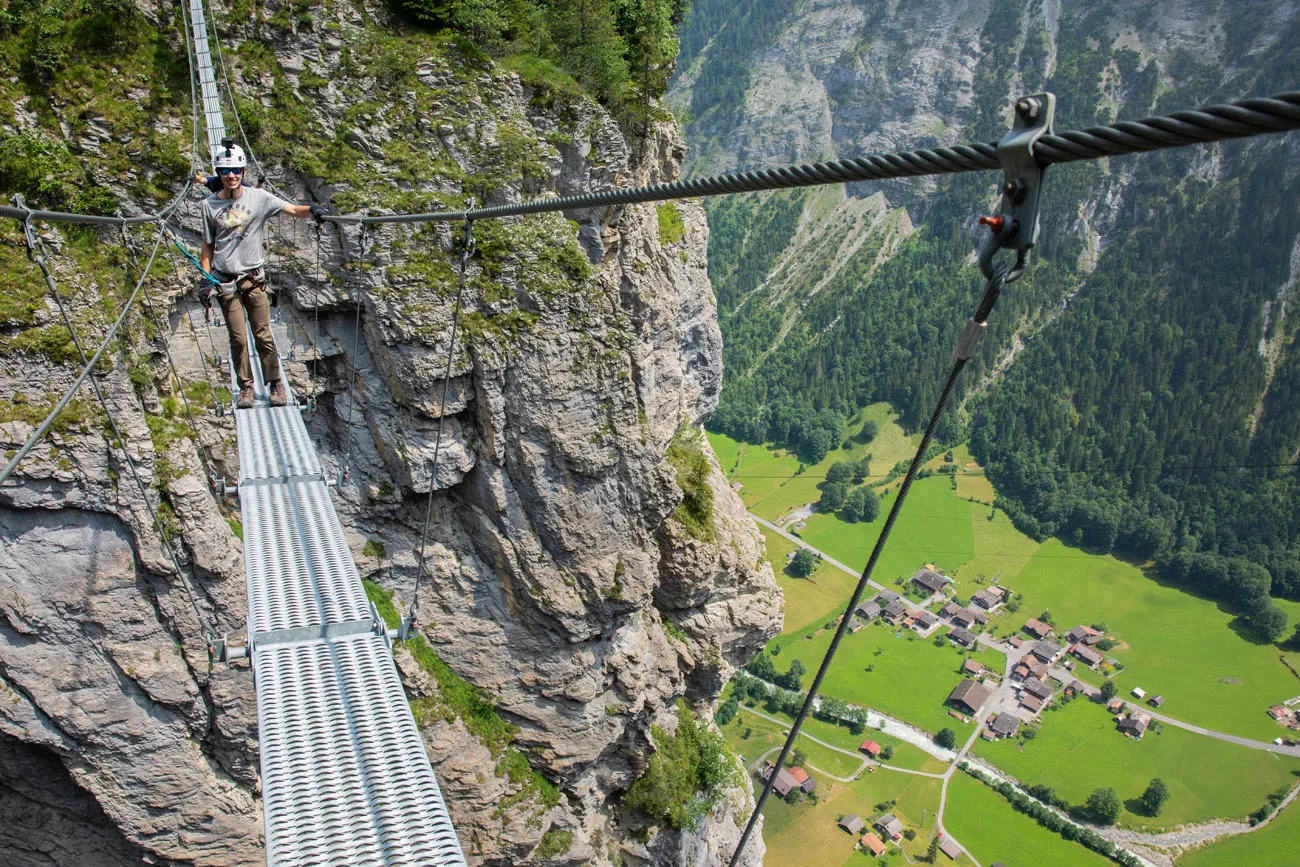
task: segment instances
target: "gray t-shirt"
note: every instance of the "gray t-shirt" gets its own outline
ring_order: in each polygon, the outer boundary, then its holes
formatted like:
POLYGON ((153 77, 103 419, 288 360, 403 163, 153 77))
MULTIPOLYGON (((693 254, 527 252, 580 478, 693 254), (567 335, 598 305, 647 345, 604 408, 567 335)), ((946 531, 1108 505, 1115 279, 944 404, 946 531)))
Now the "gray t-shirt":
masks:
POLYGON ((289 206, 287 202, 264 190, 253 187, 242 187, 242 194, 233 199, 224 199, 215 194, 203 201, 203 240, 214 247, 212 270, 231 275, 242 274, 262 266, 264 261, 262 231, 265 220, 276 215, 289 206))

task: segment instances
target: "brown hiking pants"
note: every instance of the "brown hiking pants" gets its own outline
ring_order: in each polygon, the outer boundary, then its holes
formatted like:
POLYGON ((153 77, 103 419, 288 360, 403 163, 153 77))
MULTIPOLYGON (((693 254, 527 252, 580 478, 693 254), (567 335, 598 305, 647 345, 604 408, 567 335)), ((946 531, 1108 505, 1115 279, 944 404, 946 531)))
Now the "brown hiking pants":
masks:
POLYGON ((279 380, 281 375, 278 353, 271 331, 268 294, 264 285, 246 291, 237 291, 229 296, 217 294, 227 324, 232 362, 235 366, 238 382, 241 388, 253 385, 253 376, 248 349, 246 322, 252 331, 261 363, 264 382, 269 385, 279 380))

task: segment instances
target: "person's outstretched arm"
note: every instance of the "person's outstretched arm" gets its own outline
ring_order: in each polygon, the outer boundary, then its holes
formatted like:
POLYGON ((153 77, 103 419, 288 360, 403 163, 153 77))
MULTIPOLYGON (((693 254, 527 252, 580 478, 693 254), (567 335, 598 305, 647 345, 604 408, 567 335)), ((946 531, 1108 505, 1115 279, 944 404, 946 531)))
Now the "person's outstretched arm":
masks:
POLYGON ((328 213, 327 207, 323 205, 315 204, 310 205, 304 204, 298 205, 288 205, 283 209, 285 213, 293 217, 302 219, 310 217, 315 219, 319 222, 321 218, 328 213))

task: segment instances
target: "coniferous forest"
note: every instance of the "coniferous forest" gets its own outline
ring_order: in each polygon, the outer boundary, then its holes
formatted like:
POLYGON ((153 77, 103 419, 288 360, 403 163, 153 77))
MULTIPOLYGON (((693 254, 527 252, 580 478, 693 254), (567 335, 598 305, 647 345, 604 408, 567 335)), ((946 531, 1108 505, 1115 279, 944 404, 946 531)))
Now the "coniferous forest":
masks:
MULTIPOLYGON (((1040 243, 1030 272, 1003 295, 976 359, 969 365, 939 435, 945 444, 967 441, 1000 493, 1000 504, 1025 532, 1153 561, 1165 578, 1225 602, 1244 615, 1260 636, 1274 641, 1285 625, 1268 596, 1300 598, 1300 332, 1295 315, 1282 316, 1300 222, 1295 135, 1053 167, 1047 172, 1040 243), (1109 210, 1105 245, 1094 249, 1079 216, 1109 210), (1021 343, 1013 363, 992 371, 1016 338, 1021 343)), ((711 429, 751 443, 773 442, 813 464, 837 446, 844 421, 868 402, 890 401, 912 432, 924 426, 951 362, 952 347, 983 286, 970 254, 983 237, 975 218, 995 205, 992 174, 941 178, 911 233, 882 266, 868 244, 795 313, 763 296, 763 282, 795 234, 806 199, 795 192, 717 200, 710 207, 710 263, 726 340, 726 383, 711 429)), ((1183 52, 1161 61, 1095 38, 1108 30, 1109 3, 1065 9, 1055 36, 1054 67, 1044 78, 1047 39, 1037 4, 998 0, 984 28, 974 86, 975 106, 962 140, 995 141, 1004 134, 1014 75, 1021 93, 1047 89, 1058 95, 1057 128, 1068 129, 1284 91, 1300 80, 1300 31, 1283 34, 1264 52, 1250 50, 1263 11, 1246 6, 1226 32, 1226 65, 1183 52)), ((718 27, 727 4, 700 0, 681 38, 690 46, 697 21, 718 27)), ((706 101, 710 112, 696 133, 708 135, 719 111, 739 111, 732 100, 706 101)))

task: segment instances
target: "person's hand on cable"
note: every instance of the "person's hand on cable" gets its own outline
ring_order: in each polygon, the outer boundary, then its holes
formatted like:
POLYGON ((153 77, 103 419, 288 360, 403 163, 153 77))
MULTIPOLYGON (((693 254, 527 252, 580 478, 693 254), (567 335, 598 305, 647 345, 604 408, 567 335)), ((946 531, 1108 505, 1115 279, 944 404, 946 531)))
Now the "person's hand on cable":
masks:
POLYGON ((328 207, 321 204, 314 204, 310 206, 310 213, 313 219, 319 224, 323 222, 323 217, 329 213, 328 207))
POLYGON ((195 289, 196 295, 205 309, 210 309, 211 305, 211 298, 214 286, 212 282, 205 276, 198 277, 195 289))

